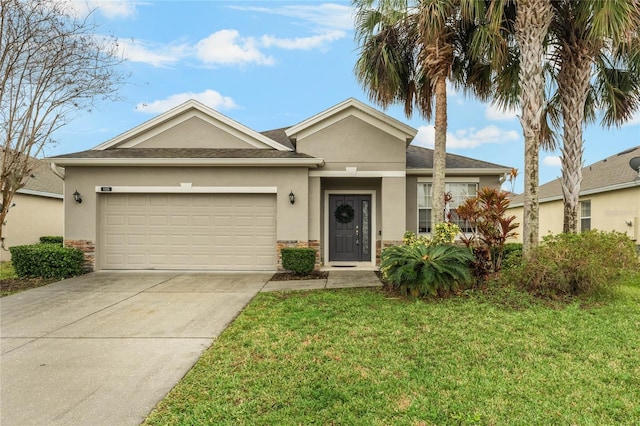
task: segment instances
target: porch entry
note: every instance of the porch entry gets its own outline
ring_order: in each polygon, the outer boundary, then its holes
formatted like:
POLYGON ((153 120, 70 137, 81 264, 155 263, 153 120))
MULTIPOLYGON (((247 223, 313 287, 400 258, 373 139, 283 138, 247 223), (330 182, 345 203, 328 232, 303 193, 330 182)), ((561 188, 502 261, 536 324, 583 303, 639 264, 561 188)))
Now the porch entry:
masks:
POLYGON ((329 194, 329 261, 371 261, 371 195, 329 194))

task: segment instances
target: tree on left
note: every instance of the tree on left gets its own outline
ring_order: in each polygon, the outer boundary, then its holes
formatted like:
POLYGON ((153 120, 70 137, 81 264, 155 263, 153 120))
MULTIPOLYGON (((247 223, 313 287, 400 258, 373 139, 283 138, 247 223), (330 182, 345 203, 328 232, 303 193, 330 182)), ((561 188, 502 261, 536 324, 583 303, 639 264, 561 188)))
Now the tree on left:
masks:
POLYGON ((97 27, 91 15, 79 18, 69 7, 69 3, 62 0, 0 0, 0 140, 2 144, 0 178, 0 242, 5 221, 15 193, 25 185, 30 176, 37 157, 42 154, 45 147, 54 143, 53 133, 72 119, 82 110, 90 110, 97 100, 113 99, 117 98, 117 91, 124 79, 117 66, 123 61, 118 57, 116 40, 110 37, 98 36, 95 32, 97 27))

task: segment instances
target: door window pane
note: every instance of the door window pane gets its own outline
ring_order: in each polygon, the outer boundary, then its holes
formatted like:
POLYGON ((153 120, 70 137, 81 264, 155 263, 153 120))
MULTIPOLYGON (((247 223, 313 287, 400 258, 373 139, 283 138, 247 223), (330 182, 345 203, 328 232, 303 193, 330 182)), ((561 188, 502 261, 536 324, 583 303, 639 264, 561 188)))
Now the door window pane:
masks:
POLYGON ((369 200, 363 200, 362 203, 362 254, 369 254, 369 200))

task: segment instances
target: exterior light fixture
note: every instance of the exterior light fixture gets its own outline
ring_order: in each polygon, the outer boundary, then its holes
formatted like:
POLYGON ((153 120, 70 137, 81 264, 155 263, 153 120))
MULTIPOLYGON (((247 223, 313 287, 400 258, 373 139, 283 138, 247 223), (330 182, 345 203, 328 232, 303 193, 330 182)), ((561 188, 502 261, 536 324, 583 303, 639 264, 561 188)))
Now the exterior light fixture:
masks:
POLYGON ((82 199, 80 193, 76 190, 73 194, 74 199, 78 204, 82 203, 82 199))
POLYGON ((289 194, 289 200, 292 205, 295 203, 295 194, 291 191, 289 194))

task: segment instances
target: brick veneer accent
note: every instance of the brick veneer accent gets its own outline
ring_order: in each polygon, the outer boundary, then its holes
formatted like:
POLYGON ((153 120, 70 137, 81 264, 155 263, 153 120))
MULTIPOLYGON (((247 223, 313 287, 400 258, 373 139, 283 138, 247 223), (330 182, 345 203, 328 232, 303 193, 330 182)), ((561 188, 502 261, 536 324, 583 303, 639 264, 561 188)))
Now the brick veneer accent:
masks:
POLYGON ((64 246, 78 249, 82 251, 84 255, 84 261, 83 266, 86 272, 91 272, 95 270, 95 242, 90 240, 64 240, 64 246))
POLYGON ((283 270, 282 265, 282 260, 281 249, 290 247, 303 248, 311 248, 316 250, 316 257, 314 269, 318 270, 321 266, 320 247, 320 241, 316 240, 303 241, 295 240, 278 240, 276 244, 277 254, 278 259, 277 264, 277 270, 283 270))
POLYGON ((404 244, 402 240, 377 240, 376 243, 376 265, 380 265, 380 259, 381 253, 384 248, 396 245, 400 245, 404 244))

